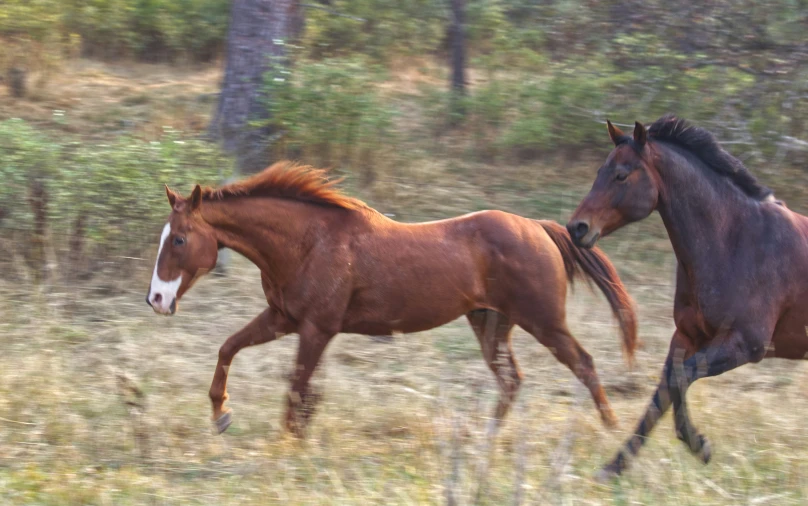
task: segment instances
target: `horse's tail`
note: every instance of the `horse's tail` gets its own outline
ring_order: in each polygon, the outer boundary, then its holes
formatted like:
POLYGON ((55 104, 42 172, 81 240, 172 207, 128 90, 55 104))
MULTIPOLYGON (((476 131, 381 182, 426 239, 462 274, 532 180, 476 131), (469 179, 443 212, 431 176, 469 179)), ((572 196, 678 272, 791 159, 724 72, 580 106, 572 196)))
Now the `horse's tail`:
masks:
POLYGON ((619 277, 613 265, 603 251, 596 247, 590 249, 580 248, 574 245, 565 227, 553 221, 539 221, 562 255, 568 280, 572 283, 576 276, 586 277, 587 282, 594 281, 606 297, 620 326, 622 335, 624 352, 629 365, 633 364, 634 353, 638 343, 637 330, 637 319, 633 302, 625 287, 619 277))

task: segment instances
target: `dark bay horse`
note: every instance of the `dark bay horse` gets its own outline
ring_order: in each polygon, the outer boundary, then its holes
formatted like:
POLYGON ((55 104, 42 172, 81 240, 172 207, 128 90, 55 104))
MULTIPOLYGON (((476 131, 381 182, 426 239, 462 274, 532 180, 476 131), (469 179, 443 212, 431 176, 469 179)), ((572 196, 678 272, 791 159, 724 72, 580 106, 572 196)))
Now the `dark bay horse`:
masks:
POLYGON ((603 469, 600 478, 621 474, 664 412, 673 406, 676 435, 706 464, 712 455, 708 440, 694 428, 687 413, 686 392, 689 385, 700 378, 719 375, 734 368, 770 357, 803 359, 808 351, 808 218, 789 210, 738 161, 720 146, 711 133, 668 114, 646 128, 638 122, 630 137, 608 122, 608 130, 615 147, 599 170, 589 195, 578 206, 567 226, 576 244, 591 248, 597 240, 625 225, 643 219, 657 209, 665 225, 678 262, 674 306, 675 331, 663 369, 662 378, 651 403, 632 436, 610 464, 603 469))
POLYGON ((321 171, 283 161, 250 178, 215 189, 202 189, 198 184, 187 199, 165 188, 172 210, 162 235, 147 301, 158 314, 173 314, 182 295, 204 274, 215 267, 218 248, 226 247, 241 253, 260 268, 262 284, 269 307, 222 345, 210 390, 214 421, 220 433, 231 423, 230 410, 224 407, 228 370, 236 353, 245 347, 272 341, 292 332, 300 335, 298 354, 287 403, 286 428, 300 436, 312 412, 314 397, 308 383, 329 341, 339 332, 375 335, 416 332, 434 328, 466 315, 481 345, 484 358, 497 379, 501 393, 492 424, 498 425, 515 398, 522 376, 511 349, 511 330, 518 324, 554 353, 589 389, 606 426, 617 423, 589 355, 570 334, 565 321, 566 284, 577 274, 585 274, 604 292, 619 323, 626 357, 630 360, 636 345, 636 321, 633 304, 612 265, 601 251, 576 248, 562 225, 547 221, 536 221, 497 211, 478 212, 447 220, 413 224, 395 223, 362 202, 339 193, 321 171))

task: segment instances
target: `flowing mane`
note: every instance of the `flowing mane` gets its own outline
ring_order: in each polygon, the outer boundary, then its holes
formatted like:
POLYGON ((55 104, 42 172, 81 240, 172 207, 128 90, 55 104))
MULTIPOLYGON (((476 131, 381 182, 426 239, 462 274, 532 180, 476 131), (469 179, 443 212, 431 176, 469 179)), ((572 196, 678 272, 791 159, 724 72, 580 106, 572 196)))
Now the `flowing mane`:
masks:
POLYGON ((201 197, 205 200, 222 200, 235 197, 270 197, 291 199, 347 209, 353 210, 360 209, 370 209, 365 203, 357 199, 347 196, 334 187, 340 180, 328 180, 324 169, 319 169, 289 161, 281 161, 273 164, 261 172, 242 180, 225 185, 219 188, 204 188, 201 197))
POLYGON ((679 118, 671 113, 660 118, 648 127, 648 138, 660 141, 671 143, 689 151, 696 156, 715 172, 729 179, 748 196, 759 201, 763 201, 773 196, 773 191, 760 183, 749 171, 742 162, 725 151, 711 133, 703 128, 690 125, 686 120, 679 118))

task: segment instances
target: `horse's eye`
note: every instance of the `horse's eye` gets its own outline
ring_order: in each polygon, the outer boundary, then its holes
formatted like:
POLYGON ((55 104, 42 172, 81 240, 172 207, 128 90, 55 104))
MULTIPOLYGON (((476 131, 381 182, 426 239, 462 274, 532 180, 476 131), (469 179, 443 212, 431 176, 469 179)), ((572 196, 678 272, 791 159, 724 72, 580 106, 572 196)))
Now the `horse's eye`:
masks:
POLYGON ((619 171, 621 172, 617 172, 615 176, 615 180, 621 182, 626 180, 629 174, 627 172, 619 171))
POLYGON ((176 236, 178 237, 174 237, 173 242, 174 246, 180 246, 184 245, 186 241, 184 237, 182 237, 176 236))

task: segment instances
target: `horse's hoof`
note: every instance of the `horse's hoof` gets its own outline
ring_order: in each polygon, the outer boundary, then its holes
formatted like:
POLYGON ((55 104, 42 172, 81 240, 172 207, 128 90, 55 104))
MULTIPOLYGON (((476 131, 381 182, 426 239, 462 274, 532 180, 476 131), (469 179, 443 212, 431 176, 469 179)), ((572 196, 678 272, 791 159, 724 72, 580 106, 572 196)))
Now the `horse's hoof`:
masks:
POLYGON ((600 483, 606 483, 620 476, 624 470, 629 466, 626 458, 622 451, 614 458, 614 460, 595 474, 594 479, 600 483))
POLYGON ((619 477, 620 473, 618 470, 614 469, 610 465, 603 468, 597 472, 594 476, 594 480, 598 483, 604 484, 609 482, 618 477, 619 477))
POLYGON ((695 454, 705 465, 709 463, 711 459, 712 455, 711 445, 708 439, 704 436, 700 436, 701 442, 701 447, 695 454))
POLYGON ((306 438, 305 430, 300 424, 292 422, 294 423, 287 423, 286 428, 289 435, 296 439, 302 440, 306 438))
POLYGON ((619 428, 619 422, 617 418, 612 411, 603 412, 602 421, 605 427, 611 430, 615 430, 619 428))
POLYGON ((221 434, 226 431, 229 426, 231 425, 232 421, 232 416, 230 411, 227 411, 217 419, 214 422, 217 432, 217 434, 221 434))

